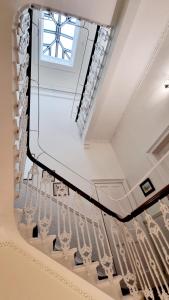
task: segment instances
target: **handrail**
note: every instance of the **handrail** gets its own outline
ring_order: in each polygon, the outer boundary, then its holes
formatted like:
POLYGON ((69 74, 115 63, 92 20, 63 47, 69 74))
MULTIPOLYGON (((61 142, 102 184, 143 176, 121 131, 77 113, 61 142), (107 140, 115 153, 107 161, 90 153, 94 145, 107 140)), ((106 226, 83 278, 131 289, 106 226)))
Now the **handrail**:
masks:
POLYGON ((92 63, 92 59, 95 49, 95 45, 97 41, 99 31, 100 27, 100 26, 97 25, 96 33, 95 36, 92 49, 90 58, 88 67, 85 79, 85 82, 84 83, 82 92, 81 97, 78 108, 77 113, 75 120, 77 122, 79 115, 81 107, 83 101, 84 91, 85 93, 85 88, 87 83, 88 77, 90 70, 91 65, 92 63))
POLYGON ((163 188, 154 195, 151 197, 146 201, 135 209, 135 210, 131 211, 133 212, 122 219, 122 222, 126 222, 131 221, 131 220, 139 215, 155 204, 160 200, 169 195, 169 184, 163 188))
POLYGON ((31 85, 31 62, 32 40, 32 9, 29 9, 30 17, 30 25, 29 32, 30 36, 29 45, 27 50, 29 54, 30 59, 29 61, 29 65, 27 70, 28 82, 28 90, 27 94, 28 98, 28 106, 27 110, 28 120, 28 125, 27 129, 28 133, 27 138, 27 155, 30 160, 41 168, 46 171, 52 176, 60 181, 74 191, 101 210, 105 213, 118 220, 123 223, 131 221, 131 220, 139 215, 156 203, 161 199, 169 195, 169 184, 158 192, 153 196, 148 199, 148 200, 138 207, 132 212, 126 216, 124 217, 119 216, 118 214, 112 211, 108 208, 99 202, 71 183, 61 176, 57 174, 52 170, 32 156, 30 149, 30 136, 29 138, 30 130, 30 107, 31 85))

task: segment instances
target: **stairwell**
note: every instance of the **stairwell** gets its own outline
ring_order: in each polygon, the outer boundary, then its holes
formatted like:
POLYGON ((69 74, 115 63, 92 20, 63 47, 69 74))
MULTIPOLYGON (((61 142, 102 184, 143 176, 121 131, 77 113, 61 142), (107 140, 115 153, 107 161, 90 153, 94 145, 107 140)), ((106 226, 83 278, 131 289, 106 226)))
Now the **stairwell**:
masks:
POLYGON ((21 13, 16 34, 16 39, 18 63, 16 67, 18 82, 16 94, 17 103, 16 108, 17 122, 15 131, 16 145, 20 147, 15 149, 15 154, 18 165, 18 172, 16 176, 16 182, 17 192, 15 204, 15 215, 18 228, 23 238, 32 246, 51 258, 53 264, 62 265, 62 271, 69 269, 68 276, 77 275, 94 287, 96 294, 98 289, 105 293, 98 296, 107 299, 112 298, 116 300, 125 299, 169 299, 168 274, 169 274, 168 257, 169 244, 168 237, 163 227, 168 231, 169 206, 168 202, 169 187, 164 188, 155 198, 150 199, 147 205, 124 219, 106 208, 96 204, 90 197, 70 186, 56 174, 46 170, 42 166, 38 166, 35 159, 28 173, 27 180, 24 180, 25 163, 27 155, 31 157, 28 147, 29 112, 30 88, 30 44, 30 11, 26 10, 21 13), (111 230, 111 242, 108 239, 101 215, 101 208, 110 214, 109 223, 111 230), (156 205, 163 223, 161 227, 153 218, 147 209, 151 206, 156 205), (53 196, 52 188, 52 173, 58 180, 57 196, 53 196), (128 288, 129 295, 123 297, 121 287, 128 288), (92 218, 88 215, 87 211, 93 212, 92 218))

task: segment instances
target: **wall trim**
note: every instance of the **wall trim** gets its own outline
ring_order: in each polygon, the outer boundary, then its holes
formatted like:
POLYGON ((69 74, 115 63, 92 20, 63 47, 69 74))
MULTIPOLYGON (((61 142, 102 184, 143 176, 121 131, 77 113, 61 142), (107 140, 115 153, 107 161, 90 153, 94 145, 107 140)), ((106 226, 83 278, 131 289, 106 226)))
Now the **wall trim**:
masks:
MULTIPOLYGON (((61 99, 74 101, 74 96, 76 99, 75 101, 80 101, 81 94, 80 93, 76 93, 76 96, 74 92, 62 91, 60 90, 50 89, 46 87, 40 86, 39 88, 39 92, 41 96, 46 96, 55 97, 57 99, 61 99)), ((33 85, 31 88, 31 93, 34 95, 38 95, 38 87, 33 85)))
POLYGON ((169 133, 169 124, 162 132, 160 135, 151 146, 147 151, 147 154, 153 153, 160 144, 167 136, 169 133))

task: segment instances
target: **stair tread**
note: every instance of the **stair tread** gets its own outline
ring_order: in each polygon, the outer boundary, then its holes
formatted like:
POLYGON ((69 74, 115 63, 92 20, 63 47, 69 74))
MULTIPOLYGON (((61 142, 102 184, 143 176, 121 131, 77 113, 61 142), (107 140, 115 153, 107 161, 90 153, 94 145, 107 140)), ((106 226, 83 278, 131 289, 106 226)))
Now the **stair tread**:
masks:
MULTIPOLYGON (((86 267, 83 263, 82 265, 75 265, 73 269, 73 271, 77 272, 81 272, 86 271, 86 267)), ((98 267, 99 262, 97 261, 93 262, 88 266, 92 269, 96 269, 97 265, 98 267)))
MULTIPOLYGON (((60 259, 58 258, 63 258, 64 256, 64 254, 62 250, 58 250, 60 251, 53 251, 51 252, 51 256, 60 259)), ((73 249, 69 249, 67 252, 67 256, 74 256, 74 254, 77 250, 77 248, 71 248, 73 249)))

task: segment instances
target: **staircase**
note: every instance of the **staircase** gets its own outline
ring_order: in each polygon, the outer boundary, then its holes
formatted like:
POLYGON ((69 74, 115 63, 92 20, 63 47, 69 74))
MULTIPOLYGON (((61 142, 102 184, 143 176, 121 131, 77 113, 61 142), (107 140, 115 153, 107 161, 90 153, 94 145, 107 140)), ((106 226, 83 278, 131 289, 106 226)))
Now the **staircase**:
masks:
POLYGON ((81 277, 114 299, 159 299, 164 300, 169 299, 169 223, 169 208, 168 204, 169 186, 165 187, 143 205, 124 218, 111 211, 52 171, 32 157, 29 148, 29 130, 31 57, 31 11, 25 10, 19 17, 16 33, 16 49, 17 63, 16 68, 17 84, 15 114, 16 118, 15 129, 15 137, 16 141, 15 154, 18 171, 16 175, 16 190, 15 213, 18 229, 25 240, 33 246, 81 277), (103 210, 109 215, 108 220, 111 236, 108 237, 102 215, 103 210), (33 162, 26 179, 24 179, 25 165, 27 155, 33 162), (156 222, 149 208, 153 206, 160 216, 160 222, 156 222), (53 176, 55 181, 55 196, 53 196, 53 176), (125 297, 121 292, 125 290, 129 293, 125 297))
MULTIPOLYGON (((34 164, 29 172, 29 179, 21 183, 20 188, 20 195, 16 202, 15 213, 19 231, 25 240, 30 244, 80 276, 94 285, 115 299, 123 299, 120 284, 123 277, 116 274, 111 251, 99 210, 95 209, 95 218, 91 219, 86 215, 78 211, 73 207, 67 205, 68 201, 74 203, 74 207, 78 207, 78 203, 84 200, 74 193, 67 195, 67 187, 60 183, 58 193, 58 197, 54 197, 48 193, 52 186, 51 176, 44 172, 42 180, 38 180, 41 176, 39 168, 34 164), (38 235, 33 238, 33 230, 38 226, 38 235), (35 184, 40 181, 40 187, 38 190, 35 184)), ((137 299, 142 299, 143 295, 138 292, 137 299)), ((91 204, 86 209, 92 209, 91 204)), ((85 205, 82 205, 85 212, 85 205)), ((131 299, 136 296, 130 296, 131 299)))

